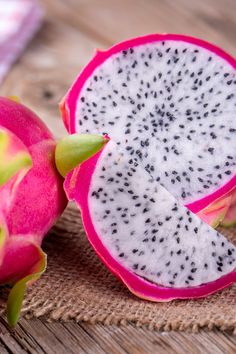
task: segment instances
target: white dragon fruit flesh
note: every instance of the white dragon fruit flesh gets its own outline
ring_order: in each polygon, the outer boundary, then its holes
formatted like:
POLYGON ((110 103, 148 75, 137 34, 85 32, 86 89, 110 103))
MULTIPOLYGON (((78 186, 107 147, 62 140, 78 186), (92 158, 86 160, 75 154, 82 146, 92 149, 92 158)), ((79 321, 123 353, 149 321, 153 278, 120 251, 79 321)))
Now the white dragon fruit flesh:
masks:
MULTIPOLYGON (((126 147, 127 154, 137 158, 139 162, 154 179, 162 185, 182 203, 195 213, 202 211, 221 197, 233 191, 236 181, 235 170, 236 142, 236 62, 234 58, 215 46, 198 39, 180 35, 149 35, 121 43, 104 52, 98 51, 90 63, 86 66, 69 91, 61 105, 64 120, 69 132, 108 134, 114 141, 126 147)), ((228 206, 226 202, 227 207, 221 216, 216 212, 211 224, 216 225, 226 213, 228 206)))

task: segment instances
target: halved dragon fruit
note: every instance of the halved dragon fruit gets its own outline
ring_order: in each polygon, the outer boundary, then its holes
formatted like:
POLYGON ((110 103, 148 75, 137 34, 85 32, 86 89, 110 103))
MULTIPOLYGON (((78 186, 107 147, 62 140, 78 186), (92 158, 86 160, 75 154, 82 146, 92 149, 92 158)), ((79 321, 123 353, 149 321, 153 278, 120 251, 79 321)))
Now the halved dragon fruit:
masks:
POLYGON ((35 114, 22 105, 7 98, 0 98, 0 284, 8 284, 13 285, 8 298, 8 319, 10 324, 14 325, 18 317, 26 286, 39 277, 46 267, 46 256, 40 247, 44 236, 64 209, 67 203, 63 188, 63 180, 55 168, 54 155, 56 143, 50 132, 35 114))
POLYGON ((136 158, 139 164, 158 183, 168 190, 179 202, 185 204, 193 213, 199 213, 199 217, 215 226, 223 220, 230 205, 236 182, 235 170, 236 142, 236 127, 235 123, 236 107, 236 62, 234 58, 215 46, 199 39, 181 35, 163 34, 154 34, 130 40, 119 44, 106 51, 99 51, 78 77, 61 104, 61 108, 65 124, 69 132, 107 134, 119 145, 123 146, 131 159, 136 158))
POLYGON ((121 279, 133 293, 143 298, 155 301, 169 301, 173 299, 196 298, 205 296, 232 284, 236 279, 236 247, 218 232, 209 226, 184 206, 146 171, 139 162, 137 157, 131 157, 114 142, 110 140, 101 151, 68 174, 65 183, 65 187, 69 199, 76 201, 81 209, 83 223, 89 240, 99 256, 111 271, 121 279))

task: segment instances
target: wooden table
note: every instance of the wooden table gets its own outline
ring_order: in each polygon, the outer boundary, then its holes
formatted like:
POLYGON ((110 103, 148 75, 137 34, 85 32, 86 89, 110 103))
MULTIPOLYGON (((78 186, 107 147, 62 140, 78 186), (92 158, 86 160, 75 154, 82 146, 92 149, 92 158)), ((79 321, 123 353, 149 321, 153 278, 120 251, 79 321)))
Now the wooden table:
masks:
MULTIPOLYGON (((146 33, 161 32, 186 33, 204 38, 221 46, 236 56, 236 0, 78 0, 44 0, 46 13, 44 26, 22 57, 11 71, 0 91, 0 95, 15 95, 20 97, 23 102, 34 110, 45 120, 57 137, 62 136, 65 132, 57 106, 58 102, 65 93, 76 75, 91 57, 95 48, 106 48, 118 41, 146 33)), ((10 331, 3 318, 0 321, 0 353, 58 353, 89 353, 93 354, 102 353, 130 353, 134 354, 151 353, 236 353, 236 337, 230 334, 215 331, 209 332, 203 331, 199 333, 162 333, 154 332, 132 326, 122 327, 69 323, 50 323, 36 319, 29 321, 22 319, 14 332, 10 331)))

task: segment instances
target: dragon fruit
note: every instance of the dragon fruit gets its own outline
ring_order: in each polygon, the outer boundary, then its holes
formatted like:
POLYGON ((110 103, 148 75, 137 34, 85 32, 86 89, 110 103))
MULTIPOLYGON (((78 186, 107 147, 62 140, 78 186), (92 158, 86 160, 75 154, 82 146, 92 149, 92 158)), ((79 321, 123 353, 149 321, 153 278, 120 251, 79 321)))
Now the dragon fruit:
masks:
MULTIPOLYGON (((68 174, 65 181, 65 188, 69 199, 75 200, 81 209, 83 223, 89 240, 99 256, 109 269, 122 280, 133 293, 143 298, 155 301, 168 301, 178 298, 196 298, 208 295, 233 283, 236 279, 236 247, 217 231, 212 228, 185 207, 144 169, 136 157, 132 158, 113 141, 109 141, 102 150, 68 174)), ((61 159, 58 154, 59 165, 61 159)))
POLYGON ((155 301, 167 301, 178 298, 196 298, 209 295, 233 283, 236 279, 236 247, 209 225, 216 226, 226 218, 231 219, 234 211, 236 136, 235 120, 236 108, 236 60, 220 49, 201 40, 181 35, 150 35, 121 43, 104 52, 99 51, 78 77, 61 104, 62 115, 69 133, 109 135, 110 140, 100 151, 76 168, 76 158, 66 170, 61 167, 73 154, 73 144, 64 145, 64 155, 56 154, 57 166, 64 176, 69 171, 64 184, 68 199, 76 201, 81 210, 82 218, 89 241, 108 268, 123 281, 132 292, 143 298, 155 301))
POLYGON ((55 168, 54 153, 56 144, 50 132, 34 113, 22 105, 12 100, 5 98, 0 98, 0 197, 1 201, 0 210, 0 284, 8 284, 13 285, 8 298, 8 319, 10 324, 14 325, 18 318, 26 286, 39 277, 46 267, 46 256, 40 247, 44 236, 64 209, 67 203, 63 188, 63 180, 55 168))
POLYGON ((106 51, 99 51, 78 77, 61 104, 61 109, 65 124, 69 132, 107 134, 116 142, 126 148, 126 153, 132 158, 136 157, 144 169, 176 198, 178 202, 182 203, 204 220, 208 220, 214 227, 224 219, 231 202, 229 197, 234 192, 236 180, 235 172, 236 136, 235 120, 236 106, 236 60, 219 48, 202 40, 182 35, 164 34, 154 34, 126 41, 117 45, 106 51))

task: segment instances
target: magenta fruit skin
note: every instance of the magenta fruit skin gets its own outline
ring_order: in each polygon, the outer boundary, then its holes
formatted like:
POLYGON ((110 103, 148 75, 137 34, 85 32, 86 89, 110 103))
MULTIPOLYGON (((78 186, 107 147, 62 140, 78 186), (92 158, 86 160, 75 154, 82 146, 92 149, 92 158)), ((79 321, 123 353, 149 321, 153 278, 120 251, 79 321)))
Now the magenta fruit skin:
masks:
POLYGON ((41 256, 41 244, 44 236, 52 226, 63 211, 67 204, 67 200, 63 188, 63 180, 55 168, 54 158, 54 154, 56 143, 51 133, 42 121, 30 110, 19 103, 7 98, 0 97, 0 128, 6 129, 20 141, 32 159, 32 166, 26 174, 21 180, 16 182, 14 177, 5 185, 0 188, 1 203, 0 206, 0 226, 4 225, 7 234, 5 243, 2 247, 2 262, 0 268, 0 283, 13 283, 29 273, 41 256), (10 198, 4 198, 7 194, 10 198))

